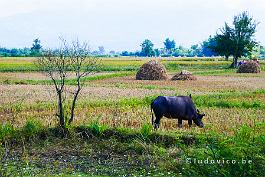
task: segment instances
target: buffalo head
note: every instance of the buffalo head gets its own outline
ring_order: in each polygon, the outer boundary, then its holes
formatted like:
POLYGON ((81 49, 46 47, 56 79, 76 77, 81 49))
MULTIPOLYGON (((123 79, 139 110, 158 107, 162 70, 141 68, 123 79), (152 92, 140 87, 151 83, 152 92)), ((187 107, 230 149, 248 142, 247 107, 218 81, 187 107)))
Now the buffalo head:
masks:
POLYGON ((202 118, 206 115, 204 113, 200 113, 200 112, 197 108, 196 118, 194 119, 194 123, 198 126, 202 128, 203 126, 204 128, 204 125, 202 121, 202 118))

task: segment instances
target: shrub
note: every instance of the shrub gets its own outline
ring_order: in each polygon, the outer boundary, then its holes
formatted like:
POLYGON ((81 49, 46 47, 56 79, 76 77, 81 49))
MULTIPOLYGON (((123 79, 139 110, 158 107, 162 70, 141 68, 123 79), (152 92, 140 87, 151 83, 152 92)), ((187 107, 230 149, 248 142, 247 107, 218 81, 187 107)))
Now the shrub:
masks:
POLYGON ((0 142, 6 141, 6 140, 10 138, 14 135, 15 131, 13 127, 10 123, 5 123, 7 124, 3 124, 1 125, 0 123, 0 142))
POLYGON ((98 122, 94 122, 90 124, 89 127, 91 129, 92 133, 98 136, 102 134, 108 127, 104 125, 99 125, 99 123, 98 122))
POLYGON ((26 124, 23 128, 22 131, 24 135, 24 136, 29 138, 35 136, 42 128, 42 127, 41 123, 35 120, 28 120, 26 124))
POLYGON ((144 124, 141 129, 140 131, 144 138, 145 136, 145 138, 148 137, 151 133, 152 129, 152 125, 148 124, 144 124))

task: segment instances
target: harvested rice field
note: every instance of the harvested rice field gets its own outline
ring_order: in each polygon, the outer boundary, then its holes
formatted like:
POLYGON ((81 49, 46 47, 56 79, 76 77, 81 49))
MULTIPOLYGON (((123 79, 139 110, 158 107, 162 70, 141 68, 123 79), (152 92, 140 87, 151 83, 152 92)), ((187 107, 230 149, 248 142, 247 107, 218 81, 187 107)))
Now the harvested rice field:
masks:
MULTIPOLYGON (((200 73, 195 81, 176 81, 166 80, 159 81, 137 80, 135 78, 136 72, 132 71, 128 73, 115 71, 105 72, 98 72, 86 77, 93 78, 100 77, 94 80, 84 80, 84 85, 78 101, 76 118, 74 122, 76 125, 83 124, 88 124, 96 120, 111 127, 117 124, 122 127, 137 128, 150 122, 151 114, 148 103, 142 100, 151 100, 160 95, 174 96, 191 94, 198 100, 203 99, 207 102, 208 98, 204 98, 205 94, 209 96, 209 102, 217 102, 221 99, 216 99, 216 94, 225 97, 222 102, 227 102, 228 106, 217 105, 211 106, 201 103, 197 106, 206 114, 205 121, 208 128, 213 128, 217 130, 216 126, 227 127, 226 132, 232 132, 237 127, 244 124, 252 124, 254 120, 263 122, 264 106, 265 75, 263 70, 260 74, 240 74, 234 73, 230 75, 231 70, 224 75, 213 76, 207 75, 201 75, 203 71, 210 72, 216 70, 208 69, 204 69, 195 71, 194 75, 200 73), (243 108, 245 103, 258 102, 262 104, 255 109, 255 107, 243 108), (229 106, 233 102, 242 104, 234 108, 229 106), (262 92, 257 94, 254 92, 258 90, 262 92), (240 115, 243 121, 234 121, 240 119, 240 115), (111 77, 101 77, 107 75, 111 77), (237 112, 241 110, 241 115, 237 112), (123 73, 127 75, 118 75, 123 73), (230 118, 233 123, 229 122, 230 118), (229 117, 226 112, 229 112, 229 117), (227 120, 224 121, 225 116, 227 120), (244 95, 251 94, 248 96, 244 95)), ((0 106, 1 123, 5 123, 10 120, 14 121, 16 127, 22 127, 27 120, 32 118, 40 120, 45 125, 56 124, 56 117, 54 117, 56 110, 56 95, 53 85, 41 82, 50 79, 41 72, 31 71, 33 72, 1 72, 0 77, 2 83, 0 86, 1 108, 0 106), (5 80, 15 81, 10 83, 5 80)), ((130 64, 135 62, 144 63, 144 60, 136 59, 125 59, 121 62, 117 62, 123 59, 102 59, 102 63, 106 62, 106 66, 110 61, 120 63, 116 66, 131 66, 130 64)), ((176 121, 163 118, 161 130, 180 131, 176 126, 176 121), (166 126, 162 126, 165 122, 166 126)), ((33 58, 26 59, 21 58, 9 60, 15 63, 35 63, 33 58)), ((67 97, 71 97, 74 87, 73 85, 69 85, 65 91, 67 97)), ((162 62, 181 62, 188 66, 191 61, 173 60, 168 59, 162 62)), ((170 78, 177 72, 168 70, 170 78)), ((6 59, 1 59, 0 62, 8 63, 6 59)), ((75 75, 71 74, 68 78, 72 79, 75 75)), ((209 66, 212 61, 200 61, 207 62, 209 66)), ((217 65, 217 61, 213 61, 213 65, 217 65)), ((223 66, 223 60, 219 62, 223 66)), ((188 129, 184 131, 193 131, 188 129)))
MULTIPOLYGON (((230 62, 220 58, 162 58, 156 59, 165 66, 169 76, 169 80, 136 80, 135 76, 141 65, 150 60, 141 58, 101 58, 102 68, 92 75, 86 76, 82 81, 83 85, 77 102, 73 124, 69 128, 68 138, 62 139, 56 135, 58 130, 57 103, 57 97, 53 83, 35 67, 36 58, 0 58, 0 127, 0 132, 2 163, 0 175, 9 175, 15 174, 14 168, 19 169, 15 175, 24 175, 28 176, 46 174, 53 176, 53 172, 58 175, 92 175, 120 176, 126 172, 122 168, 126 168, 132 176, 152 176, 156 174, 166 176, 190 175, 182 170, 189 167, 193 175, 199 175, 203 173, 196 173, 196 168, 204 168, 197 164, 188 164, 184 162, 187 157, 222 158, 234 157, 236 159, 247 158, 255 161, 252 167, 246 167, 255 169, 264 167, 264 161, 265 112, 265 62, 261 61, 262 73, 252 74, 238 74, 235 69, 229 69, 230 62), (183 128, 178 128, 176 119, 162 118, 159 130, 154 131, 151 122, 152 115, 149 104, 159 95, 175 96, 191 94, 194 102, 198 109, 205 114, 203 121, 205 128, 200 128, 194 125, 190 129, 187 121, 183 121, 183 128), (170 78, 182 70, 191 71, 197 78, 197 80, 184 81, 171 81, 170 78), (3 133, 8 131, 9 124, 14 132, 29 131, 28 139, 13 138, 13 134, 3 133), (232 147, 249 147, 250 149, 236 152, 232 147), (251 148, 259 156, 250 153, 251 148), (41 133, 36 133, 40 130, 33 127, 41 127, 41 133), (246 143, 239 145, 235 142, 246 143), (49 162, 54 164, 53 168, 49 162), (129 142, 128 137, 132 138, 129 142), (247 144, 253 141, 253 144, 247 144)), ((66 83, 64 99, 72 98, 75 85, 74 74, 71 73, 66 83)), ((66 102, 65 109, 69 111, 72 102, 66 102)), ((214 173, 212 167, 205 167, 204 171, 214 173)), ((224 168, 231 174, 232 167, 226 165, 224 168)), ((239 163, 238 168, 245 166, 239 163)), ((222 169, 217 163, 216 168, 222 169)))

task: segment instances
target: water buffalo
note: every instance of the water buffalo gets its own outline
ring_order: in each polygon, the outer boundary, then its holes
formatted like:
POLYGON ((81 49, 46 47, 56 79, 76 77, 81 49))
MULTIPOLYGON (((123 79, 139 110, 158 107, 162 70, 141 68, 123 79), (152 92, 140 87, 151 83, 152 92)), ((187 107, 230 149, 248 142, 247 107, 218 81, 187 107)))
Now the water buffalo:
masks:
POLYGON ((152 126, 153 124, 155 129, 159 128, 160 120, 163 116, 168 117, 166 118, 178 119, 178 127, 182 128, 182 120, 188 120, 188 123, 191 128, 192 124, 192 120, 197 126, 201 127, 205 127, 202 121, 203 116, 205 116, 205 114, 201 114, 194 104, 190 94, 190 96, 176 96, 178 97, 172 96, 159 96, 151 103, 152 121, 152 126), (154 112, 156 118, 154 122, 153 113, 154 112))

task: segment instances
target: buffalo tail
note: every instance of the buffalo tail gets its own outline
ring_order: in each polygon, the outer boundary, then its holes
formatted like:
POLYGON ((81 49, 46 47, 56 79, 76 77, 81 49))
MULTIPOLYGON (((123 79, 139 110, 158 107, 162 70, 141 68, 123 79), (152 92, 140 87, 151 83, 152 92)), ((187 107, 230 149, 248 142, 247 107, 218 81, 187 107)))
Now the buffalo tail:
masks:
POLYGON ((152 120, 152 125, 154 125, 154 120, 152 107, 153 103, 151 103, 151 110, 152 118, 151 122, 152 120))

